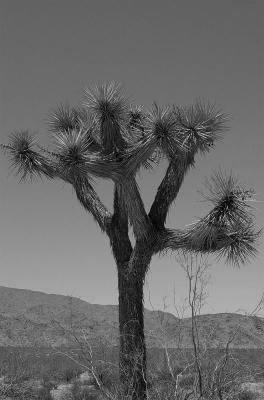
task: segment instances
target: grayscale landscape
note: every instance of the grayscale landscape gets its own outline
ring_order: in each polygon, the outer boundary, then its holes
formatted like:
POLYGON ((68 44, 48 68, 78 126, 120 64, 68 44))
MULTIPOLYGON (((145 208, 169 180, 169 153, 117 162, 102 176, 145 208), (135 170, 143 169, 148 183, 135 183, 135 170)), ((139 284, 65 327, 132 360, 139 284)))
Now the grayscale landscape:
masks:
MULTIPOLYGON (((85 399, 100 398, 100 390, 91 372, 92 363, 107 386, 110 380, 116 381, 118 358, 118 306, 92 304, 77 298, 28 290, 0 287, 0 369, 2 376, 2 393, 6 392, 18 398, 22 396, 30 398, 43 398, 66 399, 76 398, 85 399), (13 380, 12 389, 8 389, 10 384, 9 375, 13 380), (102 377, 102 370, 106 373, 102 377)), ((264 376, 263 370, 264 364, 264 319, 256 316, 231 313, 197 315, 197 323, 204 356, 209 359, 222 357, 226 352, 226 344, 230 341, 230 353, 244 373, 247 368, 247 383, 241 384, 241 393, 253 393, 254 399, 263 389, 262 380, 264 376)), ((144 310, 148 362, 151 367, 152 378, 161 385, 171 379, 169 366, 175 371, 182 371, 187 360, 191 360, 193 351, 191 318, 178 318, 174 315, 160 310, 156 311, 144 310)), ((189 376, 183 374, 182 385, 189 376)))
POLYGON ((264 144, 263 118, 264 112, 264 0, 44 0, 0 0, 0 222, 0 400, 264 400, 264 192, 263 188, 264 144))
MULTIPOLYGON (((93 346, 100 340, 112 347, 118 346, 118 306, 91 304, 77 298, 72 297, 38 292, 27 290, 0 287, 0 346, 44 347, 55 347, 76 345, 73 334, 80 334, 84 329, 88 340, 93 346)), ((235 339, 230 343, 230 348, 262 350, 263 346, 264 334, 264 318, 228 313, 200 315, 196 319, 203 338, 208 334, 206 341, 209 348, 224 348, 230 337, 236 332, 235 339)), ((172 314, 161 311, 155 311, 145 310, 145 328, 147 335, 147 347, 161 348, 165 344, 171 349, 179 347, 178 338, 180 329, 182 334, 181 347, 186 348, 191 348, 191 318, 184 318, 180 320, 172 314)))

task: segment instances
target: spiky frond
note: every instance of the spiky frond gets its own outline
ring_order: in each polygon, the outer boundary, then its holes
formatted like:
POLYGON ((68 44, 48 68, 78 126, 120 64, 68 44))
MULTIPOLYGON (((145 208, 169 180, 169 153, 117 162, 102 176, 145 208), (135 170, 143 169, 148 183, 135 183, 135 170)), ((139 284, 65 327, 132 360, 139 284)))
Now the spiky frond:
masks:
POLYGON ((221 112, 215 109, 213 105, 203 103, 201 100, 197 100, 195 104, 189 108, 183 107, 175 107, 174 110, 175 117, 178 121, 178 137, 181 141, 181 146, 184 151, 196 153, 197 151, 206 152, 214 145, 215 141, 220 139, 223 131, 227 129, 226 123, 227 121, 227 116, 221 112))
POLYGON ((171 232, 168 236, 168 247, 172 249, 183 249, 198 252, 210 252, 215 253, 220 257, 225 257, 226 261, 238 265, 247 262, 250 258, 256 254, 256 246, 257 240, 261 233, 261 230, 255 230, 252 217, 251 210, 247 202, 247 198, 252 196, 251 190, 243 189, 236 179, 232 175, 226 176, 221 173, 218 173, 213 176, 211 183, 207 185, 209 189, 208 199, 213 202, 214 207, 206 217, 202 218, 193 224, 184 231, 171 232))
POLYGON ((142 106, 130 106, 130 108, 128 112, 128 130, 132 131, 134 135, 132 135, 138 137, 136 138, 141 138, 144 136, 145 126, 146 114, 144 111, 142 106))
POLYGON ((103 155, 99 152, 90 151, 90 149, 92 138, 86 132, 73 130, 73 131, 63 133, 55 136, 55 141, 56 151, 59 156, 59 160, 57 166, 61 173, 64 173, 65 177, 72 183, 78 178, 82 176, 89 176, 91 180, 93 176, 101 178, 111 179, 116 182, 124 178, 124 171, 120 170, 119 165, 114 156, 110 155, 103 155))
POLYGON ((167 108, 163 109, 154 104, 153 109, 145 113, 142 113, 142 108, 135 109, 131 114, 132 122, 131 122, 133 136, 132 139, 128 141, 128 145, 125 153, 124 160, 122 164, 128 175, 135 175, 138 170, 142 167, 148 168, 152 167, 152 164, 158 164, 163 156, 163 151, 162 147, 165 142, 169 142, 171 137, 173 137, 174 122, 173 120, 171 111, 167 108))
POLYGON ((146 129, 154 134, 157 139, 157 145, 165 154, 169 160, 177 157, 181 143, 178 137, 177 120, 173 111, 170 107, 160 107, 154 102, 152 109, 147 113, 146 120, 146 129))
POLYGON ((228 224, 231 226, 239 221, 246 223, 252 219, 252 214, 250 204, 246 201, 252 198, 254 191, 251 189, 244 189, 239 182, 239 180, 231 173, 228 175, 220 171, 215 173, 211 178, 211 180, 207 180, 205 186, 207 189, 208 193, 203 195, 205 199, 210 201, 214 206, 214 217, 215 221, 219 221, 221 223, 228 224))
POLYGON ((115 151, 119 151, 124 149, 126 144, 125 135, 123 131, 125 127, 128 117, 128 104, 126 99, 122 95, 120 85, 114 83, 97 86, 93 89, 87 89, 85 92, 86 100, 84 105, 92 115, 94 115, 97 128, 100 131, 101 143, 105 154, 109 154, 115 151))
POLYGON ((124 163, 128 169, 129 174, 135 174, 141 166, 149 167, 160 162, 160 161, 164 155, 171 161, 178 162, 181 167, 186 166, 187 169, 186 161, 190 159, 189 154, 183 153, 182 142, 182 138, 179 133, 178 121, 173 110, 169 107, 159 107, 155 102, 152 109, 145 113, 144 120, 140 114, 140 110, 136 113, 136 117, 141 119, 140 125, 141 130, 140 131, 134 121, 134 130, 137 135, 137 140, 131 143, 127 149, 124 163))
MULTIPOLYGON (((135 145, 137 153, 137 142, 144 142, 143 139, 147 137, 153 133, 147 130, 147 113, 142 106, 136 106, 131 108, 129 111, 129 119, 128 123, 127 128, 129 134, 128 139, 128 147, 130 148, 129 152, 132 152, 133 145, 135 145)), ((156 146, 152 153, 147 159, 143 160, 140 164, 143 168, 150 169, 155 165, 159 164, 159 163, 163 157, 162 151, 156 146)))
POLYGON ((108 118, 118 121, 123 121, 124 118, 127 118, 128 108, 128 104, 126 99, 122 95, 121 86, 114 82, 106 84, 98 85, 93 88, 85 90, 86 100, 84 104, 87 108, 101 120, 108 118))
POLYGON ((79 177, 87 175, 86 163, 87 153, 91 144, 92 140, 90 136, 86 134, 81 130, 72 130, 63 132, 59 135, 55 135, 55 141, 56 151, 59 155, 59 160, 58 165, 60 170, 63 170, 65 174, 69 179, 74 181, 79 177))
POLYGON ((230 263, 237 266, 244 264, 257 254, 257 250, 256 246, 259 238, 262 233, 261 229, 257 232, 254 228, 252 220, 249 225, 237 224, 237 226, 232 229, 230 227, 226 226, 213 225, 211 221, 208 223, 209 218, 203 218, 196 223, 190 228, 186 230, 166 230, 162 235, 159 251, 176 251, 183 250, 184 252, 207 253, 216 254, 217 258, 224 258, 226 263, 230 263))
POLYGON ((90 117, 87 112, 84 108, 72 108, 67 104, 65 105, 61 105, 55 109, 53 111, 47 120, 47 123, 49 127, 51 132, 56 133, 62 133, 70 131, 76 129, 78 130, 82 128, 87 125, 88 121, 90 122, 90 117))
POLYGON ((10 136, 9 144, 1 146, 7 154, 11 162, 11 167, 17 175, 20 175, 20 180, 26 180, 28 177, 31 181, 35 176, 41 176, 42 174, 49 178, 53 178, 56 175, 54 167, 51 161, 40 154, 34 150, 34 146, 36 143, 34 136, 30 135, 28 131, 20 131, 10 136))
POLYGON ((249 221, 247 225, 237 223, 237 226, 233 226, 232 231, 230 228, 230 232, 226 232, 225 243, 219 250, 219 258, 223 258, 226 259, 227 263, 231 263, 237 265, 244 264, 249 261, 252 257, 256 256, 257 252, 256 245, 260 236, 262 232, 261 230, 256 230, 254 226, 253 221, 249 221), (230 242, 228 243, 227 236, 230 242))

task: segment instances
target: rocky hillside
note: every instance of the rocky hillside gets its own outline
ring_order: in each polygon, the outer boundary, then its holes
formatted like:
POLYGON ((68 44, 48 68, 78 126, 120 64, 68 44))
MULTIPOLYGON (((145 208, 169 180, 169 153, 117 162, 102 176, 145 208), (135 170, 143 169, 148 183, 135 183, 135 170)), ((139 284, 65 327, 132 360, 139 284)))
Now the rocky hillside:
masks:
MULTIPOLYGON (((118 306, 92 304, 76 298, 21 289, 14 289, 0 286, 0 346, 50 346, 71 345, 78 338, 82 338, 84 333, 91 344, 96 343, 100 340, 107 343, 111 346, 118 344, 118 306)), ((235 335, 231 346, 239 348, 263 348, 264 342, 264 319, 236 314, 222 313, 224 314, 211 314, 199 316, 197 321, 201 332, 201 340, 210 347, 223 347, 231 336, 235 335)), ((183 347, 191 347, 191 319, 187 318, 181 320, 169 313, 145 310, 145 323, 147 342, 149 347, 160 347, 165 343, 170 347, 177 347, 180 342, 183 347)))

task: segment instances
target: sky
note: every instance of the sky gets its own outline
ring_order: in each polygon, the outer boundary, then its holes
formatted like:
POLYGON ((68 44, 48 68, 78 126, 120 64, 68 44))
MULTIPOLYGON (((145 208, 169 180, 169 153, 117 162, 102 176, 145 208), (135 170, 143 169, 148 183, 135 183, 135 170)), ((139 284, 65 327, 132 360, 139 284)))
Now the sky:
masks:
MULTIPOLYGON (((167 227, 183 227, 208 213, 210 205, 204 203, 198 191, 202 189, 206 177, 210 177, 215 170, 233 171, 245 186, 253 187, 256 191, 255 214, 257 227, 264 227, 264 133, 263 125, 264 99, 263 51, 264 47, 264 2, 260 0, 163 0, 88 0, 0 0, 0 48, 1 54, 0 77, 1 102, 0 109, 0 143, 6 143, 10 134, 22 128, 37 133, 40 145, 51 145, 51 137, 45 121, 52 110, 61 103, 82 104, 84 97, 84 89, 98 83, 114 81, 120 82, 131 102, 150 107, 154 101, 160 104, 190 105, 198 98, 208 101, 229 114, 229 129, 209 155, 197 157, 195 167, 187 175, 178 198, 170 209, 167 227)), ((20 183, 10 170, 8 161, 2 152, 0 159, 0 285, 77 296, 91 303, 104 304, 117 304, 118 298, 116 269, 107 238, 103 235, 91 216, 81 208, 71 187, 60 181, 38 181, 34 183, 20 183)), ((252 312, 264 292, 264 246, 262 237, 259 246, 259 253, 255 259, 239 269, 210 257, 208 297, 202 313, 231 312, 252 312)), ((174 254, 169 254, 163 257, 154 256, 145 286, 145 307, 152 309, 164 309, 175 314, 175 305, 181 306, 187 294, 187 279, 174 254)), ((142 172, 138 179, 145 205, 148 210, 166 168, 165 162, 153 172, 142 172)), ((113 188, 111 182, 97 181, 96 189, 106 205, 112 208, 113 188)))

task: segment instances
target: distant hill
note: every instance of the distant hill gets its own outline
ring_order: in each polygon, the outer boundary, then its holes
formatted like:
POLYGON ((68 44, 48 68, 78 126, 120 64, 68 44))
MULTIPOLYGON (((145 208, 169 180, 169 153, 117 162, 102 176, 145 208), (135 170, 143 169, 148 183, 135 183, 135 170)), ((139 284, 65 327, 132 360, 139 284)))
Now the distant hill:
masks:
MULTIPOLYGON (((103 305, 91 304, 77 298, 22 289, 16 289, 0 286, 0 346, 35 346, 39 347, 50 346, 72 345, 74 341, 74 335, 79 338, 83 336, 83 331, 91 344, 97 343, 101 340, 112 346, 118 344, 118 307, 114 305, 103 305)), ((228 313, 200 315, 197 320, 201 333, 201 340, 212 348, 225 346, 229 337, 236 333, 231 346, 238 348, 263 348, 264 342, 264 319, 260 318, 228 313)), ((145 310, 145 328, 148 347, 161 347, 164 343, 171 348, 177 348, 180 339, 182 347, 191 347, 191 318, 178 319, 172 314, 159 311, 153 311, 145 310)))

